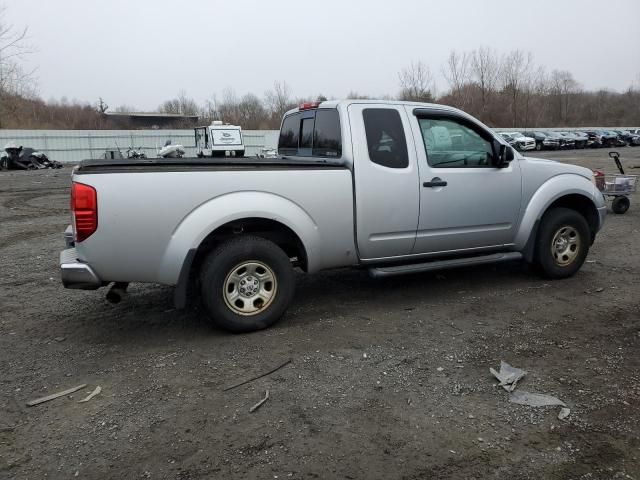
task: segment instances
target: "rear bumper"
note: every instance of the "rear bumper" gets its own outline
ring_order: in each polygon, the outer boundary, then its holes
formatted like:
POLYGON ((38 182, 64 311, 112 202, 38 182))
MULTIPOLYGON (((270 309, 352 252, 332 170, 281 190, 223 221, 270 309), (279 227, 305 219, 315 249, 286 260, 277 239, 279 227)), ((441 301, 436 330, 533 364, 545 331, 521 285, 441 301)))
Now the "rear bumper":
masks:
POLYGON ((61 252, 59 258, 60 272, 63 285, 65 288, 91 290, 101 287, 103 283, 89 264, 82 262, 78 260, 75 248, 69 248, 61 252))

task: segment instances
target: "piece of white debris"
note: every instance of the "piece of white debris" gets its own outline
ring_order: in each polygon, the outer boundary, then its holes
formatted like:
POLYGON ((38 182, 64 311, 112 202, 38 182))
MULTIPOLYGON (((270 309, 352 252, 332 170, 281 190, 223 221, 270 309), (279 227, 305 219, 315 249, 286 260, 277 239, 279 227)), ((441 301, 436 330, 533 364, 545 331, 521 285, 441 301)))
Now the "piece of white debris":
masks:
POLYGON ((562 407, 560 411, 557 418, 560 420, 562 420, 566 418, 570 415, 570 409, 565 407, 562 407))
POLYGON ((500 382, 498 385, 503 387, 506 391, 511 392, 516 389, 517 382, 523 378, 528 373, 524 370, 513 367, 502 360, 500 366, 500 371, 496 372, 493 368, 489 368, 492 375, 497 378, 500 382))
POLYGON ((363 358, 367 359, 365 358, 367 358, 367 353, 363 353, 363 358))
POLYGON ((87 402, 97 395, 101 393, 101 387, 99 386, 97 386, 91 393, 84 398, 78 401, 78 403, 83 403, 87 402))
POLYGON ((509 398, 510 402, 522 405, 526 405, 534 407, 549 406, 559 405, 566 408, 566 404, 556 397, 550 395, 526 392, 526 391, 517 390, 512 392, 509 398))

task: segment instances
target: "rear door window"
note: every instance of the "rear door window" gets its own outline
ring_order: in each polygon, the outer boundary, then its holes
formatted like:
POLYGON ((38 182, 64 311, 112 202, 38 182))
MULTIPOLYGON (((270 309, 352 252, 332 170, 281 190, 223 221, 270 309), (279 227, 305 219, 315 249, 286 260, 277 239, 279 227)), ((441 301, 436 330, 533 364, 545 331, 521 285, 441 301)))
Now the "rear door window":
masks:
POLYGON ((295 113, 286 117, 283 122, 281 129, 278 147, 279 155, 341 158, 342 146, 340 123, 338 111, 334 109, 320 109, 295 113))
POLYGON ((363 117, 369 155, 371 161, 382 166, 390 168, 406 168, 409 164, 407 144, 401 118, 398 111, 394 109, 368 108, 363 110, 363 117))
POLYGON ((342 149, 340 123, 338 111, 334 109, 319 109, 316 113, 313 144, 313 156, 338 158, 341 157, 342 149))

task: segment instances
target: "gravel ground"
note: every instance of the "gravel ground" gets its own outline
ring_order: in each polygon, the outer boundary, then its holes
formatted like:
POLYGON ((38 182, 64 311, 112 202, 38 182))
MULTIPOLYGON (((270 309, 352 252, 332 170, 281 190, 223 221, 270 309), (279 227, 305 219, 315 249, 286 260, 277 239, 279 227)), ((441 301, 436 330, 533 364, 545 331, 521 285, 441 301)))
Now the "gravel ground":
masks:
MULTIPOLYGON (((153 285, 131 285, 129 300, 114 306, 104 301, 104 290, 85 292, 62 289, 57 272, 57 254, 63 247, 62 233, 68 222, 69 167, 61 171, 0 172, 0 478, 146 478, 163 479, 238 478, 366 478, 563 479, 640 478, 640 226, 640 196, 634 197, 627 215, 610 215, 581 272, 569 280, 548 282, 514 263, 376 280, 370 279, 364 271, 345 270, 300 277, 295 302, 281 322, 267 331, 234 336, 212 328, 198 311, 174 311, 171 288, 153 285), (559 407, 534 408, 511 403, 487 370, 502 360, 527 370, 521 389, 555 395, 570 406, 570 417, 558 421, 559 407), (80 392, 29 408, 26 401, 85 383, 89 385, 80 392), (269 376, 224 393, 224 387, 276 366, 289 358, 293 362, 269 376), (103 392, 85 404, 76 402, 99 384, 103 392), (269 389, 271 398, 256 412, 248 411, 269 389)), ((545 157, 615 171, 603 150, 538 154, 545 157)), ((640 164, 640 148, 620 149, 626 165, 640 164)))

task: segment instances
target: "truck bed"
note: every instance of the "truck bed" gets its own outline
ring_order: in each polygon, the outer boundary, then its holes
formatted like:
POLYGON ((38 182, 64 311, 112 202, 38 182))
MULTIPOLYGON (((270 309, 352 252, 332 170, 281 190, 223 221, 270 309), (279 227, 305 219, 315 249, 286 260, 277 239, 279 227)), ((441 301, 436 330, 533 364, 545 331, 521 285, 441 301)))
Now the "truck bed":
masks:
POLYGON ((89 262, 102 281, 151 282, 175 285, 184 259, 190 250, 198 247, 208 234, 223 224, 245 218, 263 218, 278 222, 294 231, 309 249, 309 271, 358 263, 355 254, 352 173, 344 164, 296 158, 263 159, 242 157, 230 159, 201 158, 90 160, 83 161, 74 171, 73 180, 92 187, 97 191, 97 231, 85 240, 75 244, 78 261, 89 262))
POLYGON ((296 157, 261 158, 250 157, 210 158, 185 157, 179 158, 127 159, 93 159, 81 161, 77 167, 75 173, 82 174, 171 171, 254 170, 259 169, 272 170, 334 168, 348 168, 344 162, 296 157))

